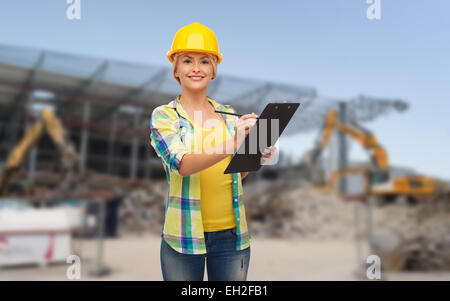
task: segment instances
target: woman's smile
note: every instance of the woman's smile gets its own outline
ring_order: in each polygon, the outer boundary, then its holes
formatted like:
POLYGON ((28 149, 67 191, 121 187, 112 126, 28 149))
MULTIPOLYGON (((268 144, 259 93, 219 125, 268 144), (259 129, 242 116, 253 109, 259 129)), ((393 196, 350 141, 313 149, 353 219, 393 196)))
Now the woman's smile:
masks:
POLYGON ((199 81, 203 79, 203 77, 201 76, 189 76, 190 79, 194 81, 199 81))

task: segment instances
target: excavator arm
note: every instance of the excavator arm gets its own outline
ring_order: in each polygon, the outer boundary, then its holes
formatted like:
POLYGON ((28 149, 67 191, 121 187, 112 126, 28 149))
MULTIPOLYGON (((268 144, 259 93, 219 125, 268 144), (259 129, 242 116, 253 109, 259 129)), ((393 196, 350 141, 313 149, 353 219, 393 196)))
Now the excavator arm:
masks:
MULTIPOLYGON (((336 110, 330 110, 327 114, 324 123, 321 136, 318 140, 314 149, 306 155, 306 157, 303 161, 307 166, 313 170, 317 169, 317 162, 320 155, 329 142, 332 134, 335 130, 338 130, 354 139, 364 147, 370 154, 373 171, 371 175, 371 181, 376 182, 382 182, 388 180, 388 169, 389 165, 387 153, 384 149, 378 142, 374 135, 369 131, 356 124, 348 124, 340 122, 338 118, 338 114, 336 110)), ((339 175, 335 175, 334 178, 339 177, 339 175)))
POLYGON ((1 194, 4 198, 9 192, 9 182, 15 173, 23 165, 25 158, 27 158, 30 151, 36 144, 41 138, 44 132, 44 124, 42 121, 38 121, 29 127, 25 135, 16 147, 12 151, 7 161, 4 169, 1 176, 0 187, 2 193, 1 194))
POLYGON ((78 158, 73 144, 65 142, 65 131, 59 119, 55 116, 53 112, 48 109, 43 109, 40 120, 39 120, 33 124, 27 129, 26 133, 17 146, 12 151, 7 161, 1 176, 0 184, 1 194, 4 198, 9 192, 9 182, 13 176, 22 166, 32 148, 36 145, 43 136, 44 132, 48 133, 58 149, 61 156, 64 176, 61 184, 61 188, 66 189, 70 184, 73 179, 73 172, 75 171, 78 158))
POLYGON ((326 117, 325 124, 321 141, 320 148, 321 152, 325 148, 329 141, 332 133, 336 129, 340 131, 349 136, 361 144, 367 151, 371 152, 372 161, 376 168, 383 169, 388 168, 389 164, 387 154, 382 146, 378 142, 374 135, 366 129, 354 123, 350 124, 343 123, 339 121, 337 115, 337 111, 331 110, 326 117))
POLYGON ((369 131, 356 124, 346 124, 338 122, 337 125, 338 130, 342 131, 357 141, 367 150, 371 152, 371 159, 373 164, 375 168, 381 169, 385 169, 389 167, 388 157, 386 152, 382 146, 378 142, 375 136, 369 131))
POLYGON ((46 130, 55 144, 61 156, 62 164, 64 172, 69 171, 76 169, 76 164, 78 160, 78 156, 75 149, 74 145, 66 140, 66 132, 60 120, 56 117, 52 111, 46 109, 42 111, 42 115, 45 125, 46 130))

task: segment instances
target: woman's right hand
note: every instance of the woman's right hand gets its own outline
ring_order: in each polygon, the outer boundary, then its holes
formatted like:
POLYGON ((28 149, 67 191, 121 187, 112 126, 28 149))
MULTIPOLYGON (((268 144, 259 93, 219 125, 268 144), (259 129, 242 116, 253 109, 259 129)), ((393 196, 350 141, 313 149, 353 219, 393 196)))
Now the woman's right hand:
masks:
POLYGON ((239 149, 241 145, 245 140, 246 137, 249 133, 251 129, 256 123, 257 119, 257 115, 253 113, 251 114, 247 114, 240 117, 236 123, 235 134, 234 138, 235 146, 234 150, 235 152, 239 149))

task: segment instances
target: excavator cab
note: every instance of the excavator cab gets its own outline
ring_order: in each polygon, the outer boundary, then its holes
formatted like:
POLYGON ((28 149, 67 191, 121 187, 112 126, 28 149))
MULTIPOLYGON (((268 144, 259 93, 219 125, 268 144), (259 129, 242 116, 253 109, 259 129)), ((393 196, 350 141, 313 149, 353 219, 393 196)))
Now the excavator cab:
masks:
POLYGON ((374 171, 370 171, 369 174, 370 183, 373 185, 384 183, 389 181, 390 177, 389 172, 384 170, 372 170, 374 171))

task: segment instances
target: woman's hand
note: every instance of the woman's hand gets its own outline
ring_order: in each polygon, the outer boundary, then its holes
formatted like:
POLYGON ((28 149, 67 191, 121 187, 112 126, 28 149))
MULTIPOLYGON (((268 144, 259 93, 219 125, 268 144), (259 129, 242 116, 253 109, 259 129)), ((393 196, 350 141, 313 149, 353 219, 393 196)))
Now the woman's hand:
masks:
POLYGON ((246 137, 249 133, 251 129, 256 123, 257 119, 257 115, 253 113, 252 114, 248 114, 241 116, 238 120, 236 124, 235 134, 234 138, 235 146, 234 150, 235 152, 239 149, 241 145, 245 140, 246 137))
POLYGON ((273 155, 276 151, 276 147, 275 146, 271 146, 267 148, 266 148, 262 154, 261 155, 263 162, 264 165, 267 164, 271 163, 273 159, 273 155))

